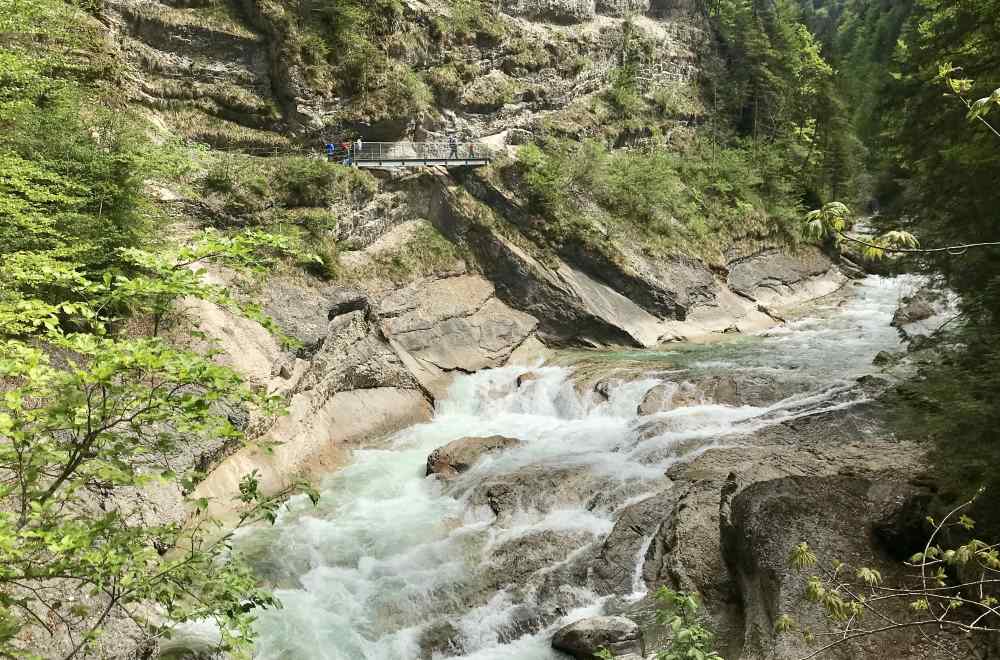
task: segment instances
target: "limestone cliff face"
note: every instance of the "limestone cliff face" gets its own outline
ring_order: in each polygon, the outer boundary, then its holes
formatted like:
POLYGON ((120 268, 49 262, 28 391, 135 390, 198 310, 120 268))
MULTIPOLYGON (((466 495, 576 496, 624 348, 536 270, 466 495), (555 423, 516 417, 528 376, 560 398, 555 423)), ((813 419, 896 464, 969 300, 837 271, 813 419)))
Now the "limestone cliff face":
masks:
MULTIPOLYGON (((390 59, 431 95, 417 103, 394 102, 388 91, 378 88, 355 95, 341 95, 314 70, 326 65, 309 63, 308 42, 312 38, 295 13, 299 3, 264 0, 109 0, 102 15, 129 66, 126 91, 139 103, 151 109, 166 126, 184 136, 221 147, 288 149, 290 136, 317 139, 347 129, 360 130, 368 140, 423 139, 455 131, 467 139, 493 139, 504 142, 510 129, 534 129, 543 121, 561 121, 572 116, 571 105, 608 86, 611 71, 620 61, 626 20, 646 45, 640 74, 645 86, 667 81, 687 84, 698 74, 700 60, 712 56, 709 36, 695 3, 657 0, 503 0, 499 14, 482 16, 497 32, 489 38, 460 39, 446 31, 457 20, 453 4, 436 0, 406 0, 392 27, 399 37, 375 36, 376 47, 388 49, 390 59)), ((406 82, 395 74, 385 80, 388 88, 406 82)), ((599 128, 581 125, 570 130, 595 131, 599 128)))

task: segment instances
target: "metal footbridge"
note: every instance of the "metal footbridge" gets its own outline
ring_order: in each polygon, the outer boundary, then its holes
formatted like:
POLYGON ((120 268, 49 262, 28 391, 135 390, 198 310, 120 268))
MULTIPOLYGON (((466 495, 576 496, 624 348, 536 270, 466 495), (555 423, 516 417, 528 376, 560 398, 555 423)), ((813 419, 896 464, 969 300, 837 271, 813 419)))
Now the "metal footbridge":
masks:
POLYGON ((362 142, 360 147, 355 143, 351 148, 344 163, 359 168, 382 169, 403 168, 427 166, 460 167, 478 167, 487 165, 495 157, 495 153, 489 146, 479 143, 419 142, 362 142))

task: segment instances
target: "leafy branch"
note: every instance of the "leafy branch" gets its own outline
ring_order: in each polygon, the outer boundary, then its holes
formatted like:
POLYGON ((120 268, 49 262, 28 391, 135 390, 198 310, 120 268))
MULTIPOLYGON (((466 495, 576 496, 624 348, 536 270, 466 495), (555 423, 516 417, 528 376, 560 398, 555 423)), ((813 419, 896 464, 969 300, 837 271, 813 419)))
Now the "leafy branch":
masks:
MULTIPOLYGON (((875 636, 906 628, 917 628, 926 641, 952 657, 961 657, 938 637, 942 631, 949 630, 971 635, 1000 633, 1000 601, 996 596, 1000 581, 1000 544, 989 544, 974 538, 954 548, 944 548, 938 540, 946 529, 956 529, 962 534, 972 534, 976 523, 964 512, 974 504, 975 498, 956 507, 940 520, 926 519, 934 527, 922 551, 913 555, 905 565, 919 572, 907 583, 888 585, 879 571, 863 566, 853 569, 839 560, 821 563, 808 544, 803 542, 794 548, 789 557, 789 565, 798 571, 816 570, 806 580, 805 599, 823 610, 836 627, 833 632, 821 634, 837 638, 800 659, 807 660, 855 639, 875 636), (903 604, 910 618, 899 614, 903 604), (974 579, 961 578, 969 575, 979 575, 974 579)), ((778 620, 777 633, 788 633, 798 627, 792 617, 785 615, 778 620)), ((814 636, 812 632, 804 631, 808 639, 814 636)))

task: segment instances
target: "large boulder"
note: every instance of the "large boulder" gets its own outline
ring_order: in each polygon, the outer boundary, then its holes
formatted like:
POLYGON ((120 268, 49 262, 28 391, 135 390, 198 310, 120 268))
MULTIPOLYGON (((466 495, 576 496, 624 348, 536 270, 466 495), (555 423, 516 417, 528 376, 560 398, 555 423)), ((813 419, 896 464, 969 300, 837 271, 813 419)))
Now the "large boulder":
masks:
POLYGON ((427 475, 437 474, 445 478, 451 478, 469 469, 485 455, 519 446, 523 443, 517 439, 497 435, 488 437, 468 437, 459 439, 435 450, 428 456, 426 471, 427 475))
POLYGON ((933 334, 942 321, 940 320, 947 311, 949 306, 947 297, 943 294, 928 287, 924 287, 911 296, 906 297, 901 300, 891 322, 891 326, 897 328, 903 339, 908 340, 933 334))
POLYGON ((524 587, 532 577, 541 572, 547 572, 576 551, 594 540, 594 534, 588 530, 565 530, 541 529, 516 536, 495 546, 489 554, 489 565, 485 572, 484 578, 488 589, 496 591, 509 587, 524 587))
POLYGON ((693 384, 686 382, 681 383, 662 383, 651 388, 645 395, 638 406, 637 413, 641 416, 650 415, 671 410, 675 408, 705 403, 705 394, 693 384))
MULTIPOLYGON (((651 593, 662 586, 701 594, 710 626, 718 637, 717 649, 723 657, 765 660, 804 657, 818 648, 800 635, 777 635, 773 626, 782 613, 794 614, 803 628, 818 633, 829 632, 825 615, 802 600, 805 579, 787 566, 792 547, 806 540, 825 561, 838 558, 857 566, 872 566, 894 581, 905 567, 888 550, 912 551, 907 540, 919 537, 912 529, 917 516, 909 502, 924 495, 922 489, 914 484, 925 469, 920 448, 900 443, 880 429, 883 412, 878 403, 865 403, 838 411, 817 413, 763 428, 739 440, 738 446, 713 449, 668 469, 673 504, 662 508, 662 520, 646 553, 642 577, 651 593)), ((844 657, 929 658, 919 635, 908 630, 883 643, 860 642, 847 649, 844 657)), ((651 615, 657 606, 651 597, 621 611, 643 625, 646 643, 657 649, 665 640, 651 615)))
POLYGON ((933 303, 927 296, 919 294, 911 298, 907 298, 902 300, 891 321, 891 325, 898 328, 914 322, 926 320, 935 314, 935 308, 933 303))
MULTIPOLYGON (((723 504, 722 537, 724 555, 739 588, 745 615, 745 643, 742 656, 769 659, 806 657, 826 643, 826 637, 810 640, 799 634, 780 635, 774 632, 778 615, 794 612, 799 625, 818 634, 837 631, 821 608, 806 602, 806 577, 789 566, 788 558, 796 545, 806 540, 824 563, 838 558, 848 563, 849 571, 865 566, 878 570, 887 584, 906 584, 909 572, 906 566, 889 556, 879 537, 879 529, 890 528, 894 540, 907 539, 893 525, 912 517, 910 501, 924 496, 922 489, 902 482, 880 478, 872 480, 845 475, 820 478, 809 476, 782 478, 753 484, 733 498, 727 512, 723 504)), ((934 642, 902 629, 845 642, 840 651, 845 657, 889 659, 967 657, 958 641, 941 638, 934 642)), ((890 617, 899 621, 907 616, 906 602, 889 602, 878 607, 890 617)), ((911 547, 898 547, 891 550, 905 555, 922 549, 924 541, 918 535, 911 547)))
POLYGON ((379 302, 377 309, 385 335, 410 355, 436 368, 446 371, 456 370, 470 372, 501 365, 534 331, 537 321, 529 315, 510 308, 496 297, 493 284, 478 275, 463 275, 417 282, 394 292, 379 302))
POLYGON ((431 660, 438 658, 456 656, 462 652, 461 633, 455 625, 448 621, 442 621, 430 625, 422 631, 418 639, 420 660, 431 660))
POLYGON ((581 660, 593 660, 601 649, 605 648, 615 655, 622 655, 632 653, 644 658, 645 652, 640 627, 628 618, 617 616, 601 616, 584 619, 565 626, 556 632, 552 640, 552 647, 581 660))
POLYGON ((588 510, 613 510, 631 497, 641 494, 642 484, 637 482, 621 482, 608 476, 596 474, 584 465, 558 467, 539 465, 525 467, 511 473, 492 477, 474 486, 470 501, 473 506, 488 508, 499 518, 506 518, 518 511, 546 512, 571 506, 583 506, 588 510))
POLYGON ((846 281, 846 277, 839 273, 829 258, 818 249, 810 247, 794 253, 782 251, 769 251, 734 263, 730 268, 727 280, 729 287, 739 295, 764 304, 775 302, 786 304, 798 298, 804 299, 824 294, 846 281))
POLYGON ((592 588, 598 593, 604 595, 630 593, 642 584, 635 584, 637 576, 637 559, 650 538, 654 536, 662 524, 672 516, 675 495, 669 490, 626 507, 617 517, 611 532, 604 539, 597 554, 590 562, 589 571, 592 588))

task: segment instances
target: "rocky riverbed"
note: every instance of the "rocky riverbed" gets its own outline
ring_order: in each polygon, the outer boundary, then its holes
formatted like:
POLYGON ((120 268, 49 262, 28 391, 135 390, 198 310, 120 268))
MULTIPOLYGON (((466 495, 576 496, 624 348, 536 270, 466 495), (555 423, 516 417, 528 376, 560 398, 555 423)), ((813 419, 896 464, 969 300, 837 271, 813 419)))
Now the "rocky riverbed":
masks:
MULTIPOLYGON (((756 335, 727 335, 716 343, 608 353, 559 353, 544 366, 509 366, 458 376, 435 404, 434 416, 377 444, 353 450, 345 467, 324 479, 324 497, 318 507, 294 499, 275 527, 245 533, 237 545, 278 592, 286 607, 261 617, 259 658, 527 658, 588 657, 587 644, 600 639, 625 656, 652 652, 666 637, 652 620, 652 591, 662 585, 700 592, 726 658, 791 658, 808 654, 812 646, 800 636, 777 636, 775 618, 790 610, 819 631, 827 623, 802 602, 804 583, 786 565, 792 546, 806 539, 821 553, 848 556, 891 572, 896 570, 887 549, 904 547, 913 535, 913 518, 927 492, 919 480, 921 451, 898 443, 881 427, 879 396, 892 374, 873 377, 872 359, 879 351, 899 351, 900 339, 890 323, 901 297, 916 290, 914 281, 870 278, 798 310, 790 323, 756 335)), ((887 658, 936 657, 918 638, 900 635, 848 648, 850 653, 876 652, 887 658)))

